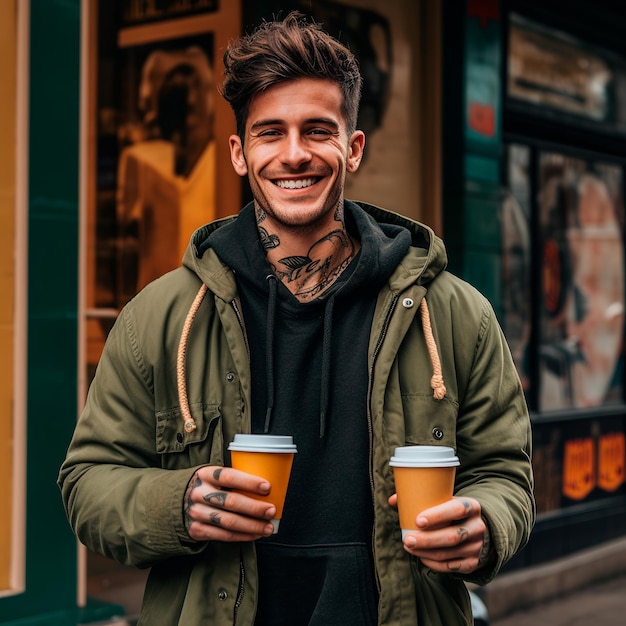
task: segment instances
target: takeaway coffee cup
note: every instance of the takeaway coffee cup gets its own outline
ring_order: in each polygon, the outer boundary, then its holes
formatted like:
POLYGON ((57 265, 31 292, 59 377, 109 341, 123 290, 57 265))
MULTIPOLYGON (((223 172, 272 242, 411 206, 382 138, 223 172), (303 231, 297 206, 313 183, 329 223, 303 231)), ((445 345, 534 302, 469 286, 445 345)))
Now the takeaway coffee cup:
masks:
POLYGON ((233 441, 229 444, 228 448, 231 453, 232 467, 239 470, 264 478, 271 484, 271 493, 266 496, 245 492, 252 498, 274 504, 276 508, 276 516, 272 521, 274 528, 274 534, 278 532, 293 461, 297 448, 291 436, 282 436, 258 434, 236 434, 233 441))
POLYGON ((398 501, 397 503, 403 540, 407 533, 418 530, 416 519, 419 513, 430 507, 443 503, 450 499, 453 495, 456 467, 460 464, 453 448, 444 446, 415 445, 396 448, 390 462, 393 471, 398 501))

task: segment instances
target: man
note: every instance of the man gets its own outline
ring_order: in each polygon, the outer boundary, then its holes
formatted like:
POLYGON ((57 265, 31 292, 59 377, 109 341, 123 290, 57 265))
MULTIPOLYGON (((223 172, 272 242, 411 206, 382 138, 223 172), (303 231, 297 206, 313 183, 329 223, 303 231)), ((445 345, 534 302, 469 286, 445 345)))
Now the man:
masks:
POLYGON ((71 526, 86 546, 121 562, 151 568, 139 624, 173 625, 228 624, 375 624, 452 626, 471 623, 471 608, 464 581, 487 583, 527 541, 534 518, 529 420, 519 380, 491 307, 473 288, 445 272, 446 256, 442 243, 429 228, 378 208, 343 200, 344 177, 358 169, 366 140, 356 124, 361 78, 351 52, 296 13, 281 22, 267 22, 226 49, 223 94, 235 111, 238 133, 229 139, 234 170, 248 178, 255 200, 235 217, 215 222, 197 230, 180 268, 149 285, 124 309, 110 335, 59 479, 71 526), (450 445, 460 458, 454 499, 423 512, 416 521, 421 530, 401 538, 389 459, 396 446, 409 444, 450 445), (272 489, 265 479, 230 469, 227 446, 237 432, 291 433, 298 448, 279 532, 272 535, 275 507, 240 492, 267 494, 272 489))

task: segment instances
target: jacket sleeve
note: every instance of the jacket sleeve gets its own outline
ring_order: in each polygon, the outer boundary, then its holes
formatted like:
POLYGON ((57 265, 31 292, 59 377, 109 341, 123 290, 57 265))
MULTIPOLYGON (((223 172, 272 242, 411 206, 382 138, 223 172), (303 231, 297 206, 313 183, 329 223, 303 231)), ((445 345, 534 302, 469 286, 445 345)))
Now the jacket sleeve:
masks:
POLYGON ((473 352, 470 369, 464 373, 465 384, 463 389, 459 388, 459 411, 457 423, 457 451, 461 461, 457 479, 457 496, 467 495, 479 501, 486 519, 497 558, 492 568, 478 571, 469 579, 483 585, 493 578, 503 565, 527 543, 535 518, 535 509, 531 460, 531 425, 523 390, 505 338, 490 304, 480 295, 479 300, 480 311, 478 332, 456 339, 461 343, 466 342, 467 355, 473 352))
POLYGON ((189 480, 197 468, 170 470, 163 469, 155 444, 155 415, 152 368, 144 361, 133 321, 132 306, 127 306, 120 315, 109 335, 83 410, 58 477, 63 503, 71 526, 80 541, 90 549, 125 564, 147 567, 162 559, 201 551, 207 544, 193 542, 187 535, 183 521, 183 497, 189 480))

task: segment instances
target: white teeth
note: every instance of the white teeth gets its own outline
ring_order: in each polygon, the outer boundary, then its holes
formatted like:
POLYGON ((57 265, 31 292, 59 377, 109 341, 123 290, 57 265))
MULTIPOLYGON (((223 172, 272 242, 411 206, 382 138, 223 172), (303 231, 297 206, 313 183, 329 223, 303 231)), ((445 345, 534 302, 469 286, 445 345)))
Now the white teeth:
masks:
POLYGON ((275 183, 279 186, 284 189, 299 189, 313 185, 316 181, 312 178, 307 179, 295 180, 280 180, 275 183))

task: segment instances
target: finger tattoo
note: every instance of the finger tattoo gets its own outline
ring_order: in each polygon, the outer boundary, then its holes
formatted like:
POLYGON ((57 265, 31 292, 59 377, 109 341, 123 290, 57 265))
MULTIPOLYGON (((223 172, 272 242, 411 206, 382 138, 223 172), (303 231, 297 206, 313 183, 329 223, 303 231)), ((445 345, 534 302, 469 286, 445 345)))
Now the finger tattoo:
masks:
POLYGON ((461 568, 462 562, 463 561, 458 561, 456 565, 452 565, 452 561, 447 561, 446 566, 447 564, 447 569, 452 572, 459 572, 461 568))
POLYGON ((216 481, 219 481, 220 477, 221 474, 224 468, 220 467, 221 468, 218 468, 214 471, 213 476, 216 481))
POLYGON ((213 525, 217 526, 221 526, 221 515, 218 513, 212 513, 210 516, 210 523, 213 525))
POLYGON ((203 497, 204 501, 210 504, 223 508, 225 507, 225 501, 228 494, 225 492, 213 492, 204 495, 203 497))
POLYGON ((469 533, 467 529, 463 527, 459 527, 457 530, 457 534, 459 538, 459 543, 461 543, 465 542, 468 538, 469 537, 469 533))

